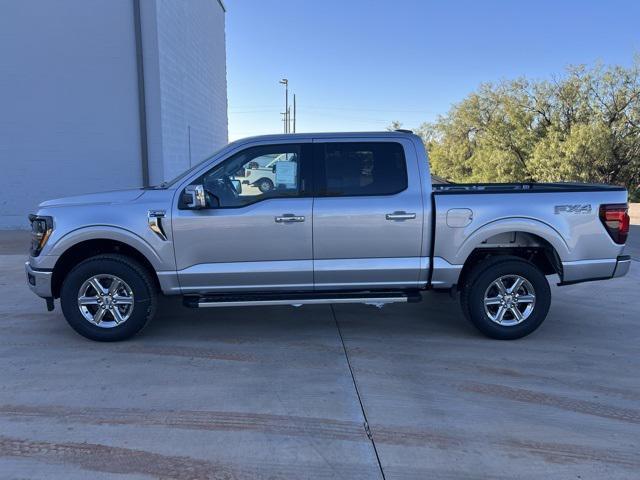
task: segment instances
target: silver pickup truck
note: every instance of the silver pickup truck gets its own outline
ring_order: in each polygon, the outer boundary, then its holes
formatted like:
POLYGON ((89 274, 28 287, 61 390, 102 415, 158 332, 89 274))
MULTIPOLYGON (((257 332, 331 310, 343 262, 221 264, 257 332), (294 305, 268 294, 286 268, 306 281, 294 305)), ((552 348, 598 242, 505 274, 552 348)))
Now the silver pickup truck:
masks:
POLYGON ((432 185, 427 154, 419 137, 408 132, 305 134, 263 136, 236 141, 173 180, 154 187, 77 196, 43 202, 31 219, 33 238, 26 272, 29 286, 52 310, 58 297, 68 323, 81 335, 99 341, 122 340, 139 332, 154 315, 158 294, 182 295, 186 307, 214 307, 358 303, 380 306, 386 303, 419 301, 424 290, 443 289, 459 292, 463 314, 483 333, 497 339, 515 339, 531 333, 543 322, 550 306, 550 290, 546 276, 556 274, 561 285, 624 276, 630 267, 630 257, 622 254, 629 228, 626 189, 614 186, 579 184, 464 184, 432 185), (248 170, 264 157, 282 159, 274 164, 271 189, 261 189, 243 182, 248 170))

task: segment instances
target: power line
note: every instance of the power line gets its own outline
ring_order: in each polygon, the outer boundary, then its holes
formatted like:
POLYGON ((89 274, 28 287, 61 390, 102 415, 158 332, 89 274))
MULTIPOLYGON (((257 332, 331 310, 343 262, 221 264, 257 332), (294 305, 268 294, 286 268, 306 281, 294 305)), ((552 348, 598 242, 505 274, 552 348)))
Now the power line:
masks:
MULTIPOLYGON (((386 118, 376 118, 361 116, 356 116, 352 115, 328 112, 321 112, 317 111, 312 113, 315 116, 346 119, 376 122, 384 122, 389 123, 392 121, 397 119, 395 115, 390 115, 386 118)), ((277 109, 271 109, 273 110, 254 112, 228 112, 232 115, 249 115, 272 114, 277 112, 281 115, 285 115, 277 109)), ((298 111, 306 112, 310 110, 306 107, 302 108, 297 106, 298 111)), ((292 116, 290 120, 294 120, 292 116)))
POLYGON ((357 111, 361 111, 397 113, 412 113, 435 114, 442 113, 426 109, 383 109, 371 108, 349 107, 339 107, 325 106, 321 107, 317 106, 309 106, 305 109, 314 110, 334 110, 357 111))
MULTIPOLYGON (((307 110, 333 110, 356 111, 384 112, 393 113, 413 113, 436 114, 442 113, 443 112, 438 112, 428 109, 390 109, 374 108, 354 107, 332 106, 315 106, 311 105, 304 108, 307 110)), ((248 112, 257 111, 272 112, 280 107, 276 105, 263 105, 257 106, 244 106, 230 107, 229 112, 248 112)))

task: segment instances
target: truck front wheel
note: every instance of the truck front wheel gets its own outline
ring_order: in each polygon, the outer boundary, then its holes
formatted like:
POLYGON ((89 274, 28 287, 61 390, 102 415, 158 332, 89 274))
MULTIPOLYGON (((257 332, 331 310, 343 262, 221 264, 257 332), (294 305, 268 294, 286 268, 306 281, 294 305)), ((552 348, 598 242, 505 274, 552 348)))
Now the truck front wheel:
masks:
POLYGON ((103 254, 85 260, 72 269, 63 281, 60 298, 63 312, 67 321, 76 332, 92 340, 99 341, 118 341, 131 337, 140 331, 154 315, 157 297, 153 280, 147 270, 137 262, 127 256, 114 254, 103 254))
POLYGON ((463 283, 461 294, 461 306, 466 317, 484 334, 494 339, 515 339, 523 337, 535 331, 546 318, 550 306, 551 294, 549 285, 542 271, 533 264, 518 257, 508 256, 489 257, 475 266, 469 273, 463 283))
POLYGON ((266 178, 262 178, 256 182, 256 184, 261 193, 267 193, 271 191, 274 187, 273 183, 270 179, 266 178))

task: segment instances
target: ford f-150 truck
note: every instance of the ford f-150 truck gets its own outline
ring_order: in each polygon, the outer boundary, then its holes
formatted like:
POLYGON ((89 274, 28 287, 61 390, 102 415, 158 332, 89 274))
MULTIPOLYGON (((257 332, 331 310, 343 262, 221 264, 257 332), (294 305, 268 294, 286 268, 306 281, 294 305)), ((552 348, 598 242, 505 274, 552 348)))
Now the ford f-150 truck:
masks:
POLYGON ((66 320, 78 333, 96 341, 122 340, 139 332, 154 315, 158 294, 181 295, 186 306, 197 308, 342 303, 382 304, 417 301, 426 289, 448 289, 459 294, 463 313, 482 333, 497 339, 515 339, 533 332, 547 316, 551 297, 547 276, 556 274, 560 285, 624 276, 630 267, 630 257, 622 254, 629 228, 626 189, 614 186, 565 183, 541 184, 432 184, 428 158, 420 138, 407 131, 373 133, 293 134, 254 137, 235 142, 173 180, 154 187, 77 196, 43 202, 31 217, 32 243, 26 271, 29 286, 52 310, 58 297, 66 320), (273 164, 272 189, 241 188, 242 173, 264 156, 281 159, 273 164))

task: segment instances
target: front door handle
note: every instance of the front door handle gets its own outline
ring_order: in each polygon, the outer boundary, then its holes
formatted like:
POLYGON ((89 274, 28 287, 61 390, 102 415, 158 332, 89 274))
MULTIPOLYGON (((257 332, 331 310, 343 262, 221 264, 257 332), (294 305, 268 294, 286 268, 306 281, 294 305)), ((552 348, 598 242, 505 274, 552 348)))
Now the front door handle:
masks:
POLYGON ((413 219, 417 218, 415 213, 409 213, 402 211, 397 211, 389 214, 386 214, 386 219, 389 220, 404 220, 413 219))
POLYGON ((304 216, 297 216, 293 214, 284 214, 284 215, 276 217, 275 218, 275 222, 278 223, 285 223, 302 222, 306 221, 304 216))

